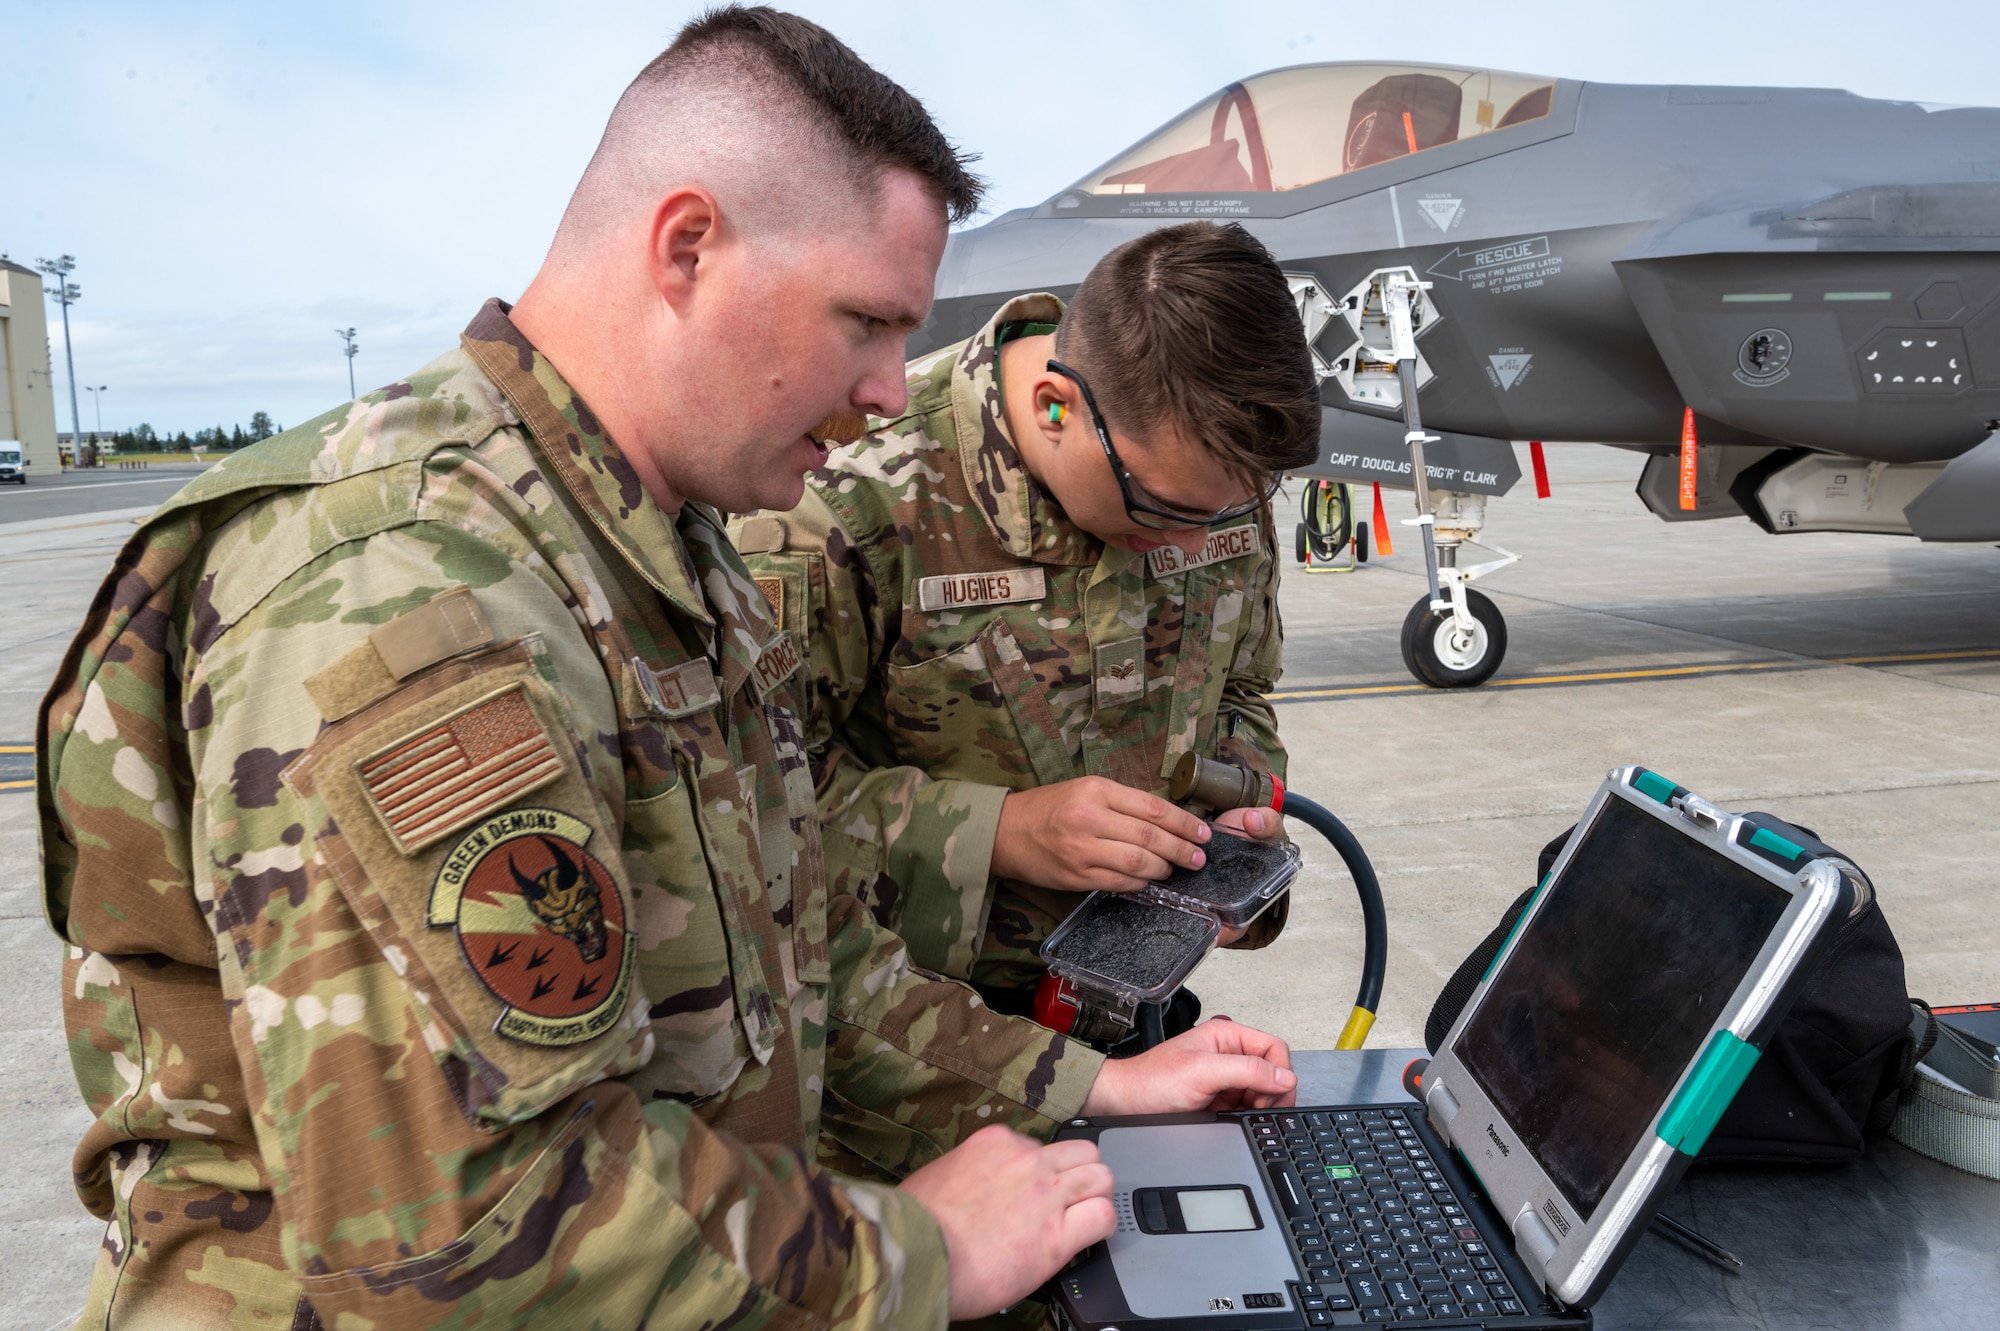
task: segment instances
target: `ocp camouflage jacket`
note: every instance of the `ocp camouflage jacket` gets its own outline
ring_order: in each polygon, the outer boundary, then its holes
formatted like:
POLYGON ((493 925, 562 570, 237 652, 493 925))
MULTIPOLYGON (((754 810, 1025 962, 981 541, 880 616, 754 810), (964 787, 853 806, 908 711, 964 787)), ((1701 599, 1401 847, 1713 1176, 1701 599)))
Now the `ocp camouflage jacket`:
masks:
POLYGON ((120 554, 44 704, 39 783, 48 919, 70 945, 62 995, 76 1075, 94 1120, 74 1156, 78 1194, 107 1224, 83 1326, 938 1327, 944 1324, 949 1272, 930 1213, 902 1192, 825 1175, 812 1163, 824 1095, 896 1121, 905 1170, 993 1121, 1045 1135, 1080 1107, 1100 1061, 1030 1023, 997 1017, 964 988, 911 969, 902 946, 852 898, 829 897, 791 679, 799 659, 707 509, 659 510, 588 410, 492 302, 453 351, 408 379, 221 463, 154 516, 120 554))
MULTIPOLYGON (((1006 989, 1030 987, 1040 979, 1039 944, 1080 898, 991 878, 991 856, 1005 794, 1096 773, 1160 795, 1181 753, 1226 754, 1283 776, 1284 754, 1265 693, 1279 677, 1282 639, 1269 511, 1214 531, 1203 555, 1190 559, 1171 547, 1144 555, 1109 546, 1075 526, 1026 471, 999 409, 998 330, 1014 320, 1054 325, 1063 313, 1057 298, 1042 293, 1009 300, 974 338, 911 363, 908 412, 830 457, 794 511, 736 520, 730 531, 787 629, 805 635, 808 734, 834 891, 859 894, 906 942, 919 965, 1006 989)), ((1281 900, 1238 945, 1263 946, 1283 927, 1281 900)))

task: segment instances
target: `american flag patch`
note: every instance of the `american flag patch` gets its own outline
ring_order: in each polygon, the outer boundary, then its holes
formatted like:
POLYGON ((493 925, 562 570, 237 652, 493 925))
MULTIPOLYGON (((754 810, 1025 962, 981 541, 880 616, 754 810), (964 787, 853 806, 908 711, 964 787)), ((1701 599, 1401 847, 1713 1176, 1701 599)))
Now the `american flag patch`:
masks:
POLYGON ((518 683, 404 737, 357 764, 357 774, 399 851, 410 854, 556 778, 563 771, 557 751, 518 683))

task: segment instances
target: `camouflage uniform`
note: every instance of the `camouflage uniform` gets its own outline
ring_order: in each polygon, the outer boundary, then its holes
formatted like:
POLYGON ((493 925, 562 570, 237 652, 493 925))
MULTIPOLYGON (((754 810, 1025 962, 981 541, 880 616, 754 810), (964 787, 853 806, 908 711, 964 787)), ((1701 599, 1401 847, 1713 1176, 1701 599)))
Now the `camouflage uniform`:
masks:
POLYGON ((83 1326, 940 1327, 949 1291, 943 1240, 928 1210, 899 1191, 822 1174, 812 1162, 823 1099, 880 1125, 877 1166, 904 1171, 996 1121, 1045 1136, 1084 1099, 1100 1060, 921 971, 853 898, 830 897, 790 678, 799 659, 707 509, 659 510, 588 410, 492 302, 453 351, 414 376, 220 464, 156 514, 120 554, 44 704, 39 790, 49 920, 69 944, 63 996, 72 1059, 94 1121, 74 1155, 79 1195, 107 1224, 83 1326))
MULTIPOLYGON (((1265 693, 1278 679, 1281 638, 1269 511, 1217 529, 1203 555, 1190 560, 1171 548, 1142 555, 1111 547, 1075 526, 1029 476, 1001 415, 997 351, 1005 324, 1055 325, 1063 308, 1053 295, 1011 299, 975 337, 911 364, 909 412, 830 458, 791 513, 739 518, 730 531, 786 629, 806 636, 808 729, 833 890, 857 894, 904 937, 916 963, 1000 991, 1033 988, 1042 973, 1036 949, 1079 897, 992 878, 990 868, 1001 803, 1007 793, 1097 773, 1162 796, 1175 761, 1189 749, 1283 774, 1284 755, 1265 693)), ((1263 946, 1283 927, 1282 902, 1238 946, 1263 946)))

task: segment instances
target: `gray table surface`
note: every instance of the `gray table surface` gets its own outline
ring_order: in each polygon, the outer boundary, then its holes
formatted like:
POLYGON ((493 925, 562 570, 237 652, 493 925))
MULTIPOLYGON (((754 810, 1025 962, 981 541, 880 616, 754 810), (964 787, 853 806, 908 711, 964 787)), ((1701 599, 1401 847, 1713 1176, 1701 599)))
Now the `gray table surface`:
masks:
MULTIPOLYGON (((1873 1142, 1861 1162, 1841 1167, 1697 1167, 1684 1177, 1661 1209, 1740 1257, 1743 1270, 1723 1268, 1654 1231, 1643 1237, 1594 1312, 1601 1331, 1754 1328, 1758 1331, 1838 1331, 1885 1328, 1936 1331, 1987 1331, 2000 1326, 2000 1184, 1931 1161, 1884 1137, 1873 1142)), ((1400 1073, 1423 1049, 1375 1049, 1358 1051, 1294 1051, 1300 1105, 1405 1102, 1400 1073)))

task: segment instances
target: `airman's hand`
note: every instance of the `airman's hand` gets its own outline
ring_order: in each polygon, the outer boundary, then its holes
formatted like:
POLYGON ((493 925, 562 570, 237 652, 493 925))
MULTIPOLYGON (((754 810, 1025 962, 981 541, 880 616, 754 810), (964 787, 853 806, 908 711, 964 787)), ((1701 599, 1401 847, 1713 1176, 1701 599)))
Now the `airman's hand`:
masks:
POLYGON ((950 1267, 950 1320, 989 1316, 1032 1292, 1078 1251, 1111 1235, 1117 1222, 1112 1202, 1113 1179, 1093 1142, 1069 1141, 1044 1145, 997 1124, 980 1130, 947 1154, 911 1174, 900 1186, 927 1206, 943 1230, 950 1267))
POLYGON ((1174 866, 1196 869, 1206 862, 1202 847, 1213 833, 1203 820, 1165 800, 1100 776, 1087 776, 1007 795, 1002 805, 992 860, 994 874, 1044 888, 1078 892, 1095 890, 1134 891, 1168 875, 1174 866))
POLYGON ((1263 841, 1273 841, 1282 838, 1284 818, 1270 808, 1240 808, 1224 811, 1214 819, 1214 827, 1228 830, 1248 838, 1263 841))
MULTIPOLYGON (((1283 817, 1269 808, 1240 808, 1222 812, 1213 821, 1213 827, 1252 839, 1267 842, 1281 839, 1283 835, 1283 817)), ((1246 928, 1224 926, 1218 940, 1218 946, 1228 947, 1248 933, 1246 928)))
POLYGON ((1220 1016, 1132 1058, 1106 1060, 1082 1107, 1090 1115, 1171 1113, 1279 1107, 1294 1103, 1298 1077, 1291 1069, 1288 1046, 1278 1038, 1220 1016))

